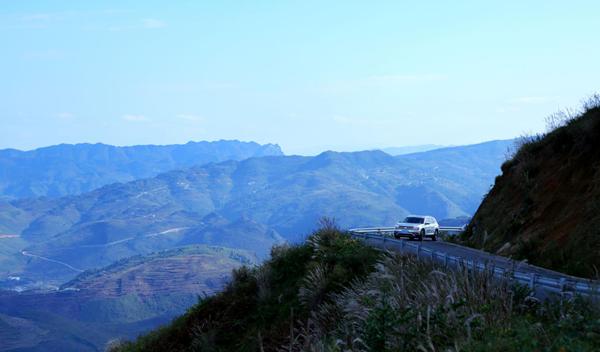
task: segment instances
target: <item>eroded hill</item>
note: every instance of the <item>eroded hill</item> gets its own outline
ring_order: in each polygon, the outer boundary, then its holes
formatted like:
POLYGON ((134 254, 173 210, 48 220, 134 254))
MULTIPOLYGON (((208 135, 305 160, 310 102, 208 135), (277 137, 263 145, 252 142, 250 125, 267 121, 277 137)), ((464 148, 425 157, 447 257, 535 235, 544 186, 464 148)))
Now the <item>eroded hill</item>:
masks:
POLYGON ((585 111, 576 117, 564 122, 562 126, 543 136, 532 139, 523 144, 514 157, 502 166, 502 175, 497 178, 495 184, 479 208, 465 234, 463 240, 469 245, 520 259, 527 259, 530 263, 580 276, 595 277, 600 269, 600 101, 596 100, 587 103, 585 111))
POLYGON ((235 271, 231 282, 221 293, 204 299, 170 324, 128 343, 113 343, 111 351, 127 352, 150 351, 245 351, 249 352, 320 351, 394 352, 399 351, 461 351, 478 352, 599 351, 600 312, 598 307, 582 300, 566 301, 561 304, 543 304, 529 299, 526 287, 513 287, 507 280, 497 280, 488 272, 475 272, 464 269, 455 270, 410 256, 379 252, 329 226, 317 231, 303 244, 276 248, 271 258, 258 267, 243 267, 235 271))

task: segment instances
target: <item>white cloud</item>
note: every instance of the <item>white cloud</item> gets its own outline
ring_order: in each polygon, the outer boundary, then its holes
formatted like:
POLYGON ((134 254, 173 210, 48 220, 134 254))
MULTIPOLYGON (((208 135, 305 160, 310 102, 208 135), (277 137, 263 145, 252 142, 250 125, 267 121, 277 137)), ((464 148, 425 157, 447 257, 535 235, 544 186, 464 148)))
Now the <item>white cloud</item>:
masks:
POLYGON ((47 49, 45 50, 29 51, 22 53, 22 57, 27 60, 59 60, 64 58, 65 54, 63 51, 55 49, 47 49))
POLYGON ((553 100, 555 99, 551 97, 539 96, 526 96, 524 97, 519 97, 511 100, 511 103, 522 104, 539 104, 548 102, 553 100))
POLYGON ((165 22, 161 20, 151 18, 147 18, 142 20, 143 27, 148 29, 152 29, 163 28, 167 26, 166 22, 165 22))
POLYGON ((198 122, 204 121, 204 118, 202 116, 191 114, 180 114, 175 116, 178 117, 176 118, 182 119, 187 121, 198 122))
POLYGON ((413 82, 420 82, 435 81, 446 80, 447 76, 436 74, 392 74, 390 75, 383 75, 371 76, 367 78, 367 81, 377 83, 390 83, 413 82))
POLYGON ((403 86, 410 87, 408 86, 423 84, 434 84, 438 82, 448 80, 448 76, 440 74, 430 73, 423 74, 396 74, 374 75, 345 80, 340 80, 327 83, 321 86, 321 90, 328 94, 343 94, 352 91, 377 88, 382 89, 395 88, 403 86))
POLYGON ((152 29, 157 29, 166 27, 167 23, 161 20, 151 18, 143 19, 135 25, 113 25, 106 28, 108 31, 115 32, 125 31, 129 30, 152 29))
POLYGON ((126 114, 122 116, 122 119, 133 122, 141 122, 148 121, 148 119, 146 116, 142 115, 128 114, 126 114))
POLYGON ((355 121, 354 120, 346 116, 336 115, 335 114, 332 118, 334 122, 341 124, 351 124, 355 121))
POLYGON ((502 107, 497 107, 496 110, 497 113, 515 113, 521 111, 521 108, 513 106, 506 106, 502 107))
POLYGON ((29 14, 22 17, 21 18, 22 20, 27 21, 45 21, 57 18, 57 15, 53 13, 36 13, 32 14, 29 14))
POLYGON ((336 123, 341 125, 364 126, 372 126, 376 125, 381 126, 386 126, 393 125, 398 122, 393 119, 369 118, 362 118, 352 117, 341 115, 333 115, 332 120, 336 123))
POLYGON ((75 118, 75 116, 73 113, 67 112, 59 112, 61 113, 57 113, 56 116, 58 119, 65 120, 70 120, 75 118))

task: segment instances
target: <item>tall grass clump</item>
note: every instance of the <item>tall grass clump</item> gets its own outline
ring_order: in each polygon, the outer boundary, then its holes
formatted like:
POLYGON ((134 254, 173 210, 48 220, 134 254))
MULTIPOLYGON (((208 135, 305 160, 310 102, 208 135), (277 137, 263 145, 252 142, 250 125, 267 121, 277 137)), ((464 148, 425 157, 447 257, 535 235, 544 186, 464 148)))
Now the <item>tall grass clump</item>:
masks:
POLYGON ((486 195, 465 232, 455 240, 462 244, 511 257, 517 260, 527 260, 532 264, 576 276, 588 278, 596 278, 596 268, 600 268, 600 147, 600 95, 596 94, 584 101, 579 109, 563 111, 550 116, 547 120, 548 131, 542 134, 520 138, 517 142, 515 154, 501 166, 502 174, 496 177, 493 188, 486 195))
POLYGON ((528 290, 514 285, 508 280, 492 276, 491 270, 473 271, 463 267, 451 269, 438 264, 420 260, 413 256, 378 251, 340 231, 333 222, 325 222, 321 228, 310 236, 303 244, 273 247, 271 258, 260 266, 234 270, 230 284, 220 294, 204 298, 184 315, 167 326, 139 338, 134 342, 120 342, 111 344, 112 351, 211 351, 292 352, 363 351, 367 352, 408 351, 600 351, 600 313, 598 306, 581 299, 543 303, 529 296, 528 290))
POLYGON ((343 291, 332 295, 330 300, 312 311, 308 319, 297 323, 294 339, 282 347, 280 351, 514 351, 550 351, 576 347, 582 351, 592 351, 600 347, 600 313, 597 308, 579 300, 553 305, 543 303, 529 296, 527 290, 522 287, 511 285, 509 280, 495 278, 490 270, 479 272, 466 269, 450 270, 439 265, 421 261, 413 256, 388 254, 366 279, 356 281, 343 291))
POLYGON ((120 344, 114 351, 275 351, 290 339, 294 339, 295 323, 309 319, 312 310, 331 302, 332 294, 341 292, 353 282, 364 279, 374 268, 381 255, 378 251, 347 235, 337 227, 333 220, 323 220, 320 229, 316 231, 302 244, 277 246, 272 249, 271 258, 258 267, 242 267, 234 271, 229 285, 219 294, 203 299, 186 313, 168 326, 141 337, 136 342, 120 344))
POLYGON ((545 118, 546 126, 546 132, 537 134, 524 134, 515 140, 514 152, 508 158, 502 166, 502 171, 505 172, 519 162, 528 162, 541 148, 550 143, 561 145, 567 142, 572 143, 572 140, 594 138, 593 134, 589 133, 589 130, 594 128, 592 121, 585 121, 587 117, 600 108, 600 94, 596 93, 583 100, 579 109, 564 109, 550 115, 545 118))

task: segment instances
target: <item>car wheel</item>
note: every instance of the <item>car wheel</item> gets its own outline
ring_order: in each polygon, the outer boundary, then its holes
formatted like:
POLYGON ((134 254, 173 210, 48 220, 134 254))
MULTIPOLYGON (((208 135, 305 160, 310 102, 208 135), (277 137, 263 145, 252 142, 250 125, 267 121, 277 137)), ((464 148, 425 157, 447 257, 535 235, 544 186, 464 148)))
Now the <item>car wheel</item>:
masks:
POLYGON ((419 235, 419 241, 423 241, 423 239, 425 236, 425 230, 421 230, 420 234, 419 235))
POLYGON ((432 241, 436 241, 437 239, 438 233, 438 229, 436 229, 432 237, 432 241))
POLYGON ((400 234, 396 233, 395 231, 394 234, 394 238, 396 239, 400 239, 400 234))

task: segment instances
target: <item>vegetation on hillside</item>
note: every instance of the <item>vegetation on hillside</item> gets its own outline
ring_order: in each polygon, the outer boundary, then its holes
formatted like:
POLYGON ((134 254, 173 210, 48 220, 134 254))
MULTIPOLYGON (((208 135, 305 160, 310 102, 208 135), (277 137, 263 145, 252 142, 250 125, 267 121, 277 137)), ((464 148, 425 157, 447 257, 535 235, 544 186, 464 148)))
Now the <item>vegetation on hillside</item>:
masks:
POLYGON ((419 261, 414 257, 379 252, 344 234, 330 224, 316 232, 302 245, 274 248, 272 258, 260 267, 237 269, 229 286, 221 293, 204 299, 170 325, 141 337, 137 341, 112 345, 112 351, 369 351, 591 351, 600 349, 600 311, 597 306, 579 299, 552 304, 543 304, 528 296, 527 289, 511 286, 508 281, 495 279, 489 272, 478 273, 465 270, 452 270, 436 264, 419 261))
POLYGON ((0 290, 0 351, 95 351, 102 350, 108 340, 115 337, 134 338, 142 332, 149 331, 184 313, 188 308, 198 302, 198 295, 208 295, 220 292, 227 283, 232 269, 256 263, 256 257, 243 250, 201 245, 193 245, 120 260, 106 267, 84 272, 58 290, 45 291, 37 290, 18 292, 0 290))
POLYGON ((550 129, 548 133, 524 139, 515 155, 502 165, 502 175, 496 178, 495 185, 483 201, 466 232, 461 238, 462 243, 512 257, 519 260, 526 259, 533 264, 584 277, 597 277, 600 269, 600 96, 596 95, 586 102, 581 112, 556 114, 548 119, 550 129))
MULTIPOLYGON (((202 256, 207 258, 206 262, 213 262, 212 266, 209 270, 212 274, 220 270, 217 264, 228 266, 237 263, 248 265, 254 264, 257 260, 255 256, 248 252, 242 250, 216 246, 196 245, 191 245, 152 253, 148 255, 139 255, 121 259, 105 267, 90 269, 80 274, 74 279, 62 285, 60 289, 74 288, 95 280, 106 280, 110 275, 119 274, 130 272, 137 267, 143 266, 154 261, 158 262, 162 259, 173 260, 180 258, 184 260, 193 256, 202 256)), ((186 276, 190 278, 198 268, 194 268, 195 270, 188 270, 186 276)))
POLYGON ((269 249, 283 238, 293 242, 301 240, 300 235, 312 230, 312 226, 320 215, 343 218, 343 227, 354 227, 393 224, 409 213, 431 213, 441 218, 470 214, 475 210, 488 186, 497 174, 510 141, 495 141, 476 145, 448 148, 423 153, 393 157, 380 151, 346 153, 326 152, 314 157, 287 156, 252 158, 237 162, 231 161, 164 173, 156 177, 120 184, 112 184, 81 195, 56 199, 27 199, 0 204, 0 233, 21 236, 0 241, 0 269, 33 280, 47 281, 59 285, 73 278, 77 273, 66 266, 22 256, 22 250, 63 262, 82 270, 108 265, 120 259, 190 244, 206 244, 254 251, 261 259, 269 255, 269 249))
POLYGON ((88 192, 103 186, 117 182, 126 182, 143 178, 153 177, 162 172, 215 162, 230 160, 241 160, 253 157, 284 155, 278 145, 268 144, 262 145, 252 142, 228 141, 223 140, 211 142, 190 142, 179 145, 142 145, 122 147, 102 144, 63 144, 26 151, 11 149, 0 149, 0 198, 14 199, 46 196, 51 197, 60 197, 88 192))

